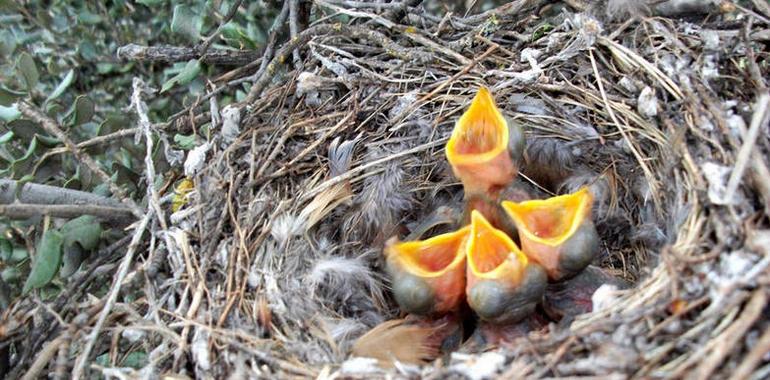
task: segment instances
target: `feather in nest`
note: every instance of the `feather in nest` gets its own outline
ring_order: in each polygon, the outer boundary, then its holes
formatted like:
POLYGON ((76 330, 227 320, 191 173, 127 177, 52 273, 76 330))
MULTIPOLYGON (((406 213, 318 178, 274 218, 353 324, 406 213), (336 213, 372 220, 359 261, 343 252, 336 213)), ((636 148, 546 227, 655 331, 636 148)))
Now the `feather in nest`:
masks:
POLYGON ((439 357, 447 346, 459 345, 459 341, 462 334, 462 326, 458 317, 450 315, 437 320, 401 319, 386 321, 377 326, 359 338, 354 344, 352 350, 352 356, 376 358, 382 367, 392 367, 397 362, 419 365, 424 365, 439 357))
POLYGON ((351 240, 376 241, 383 241, 393 235, 403 213, 409 209, 413 203, 411 195, 404 187, 406 174, 401 162, 392 161, 384 165, 383 172, 365 177, 362 188, 354 198, 355 209, 349 214, 344 223, 344 231, 353 233, 361 238, 351 240))

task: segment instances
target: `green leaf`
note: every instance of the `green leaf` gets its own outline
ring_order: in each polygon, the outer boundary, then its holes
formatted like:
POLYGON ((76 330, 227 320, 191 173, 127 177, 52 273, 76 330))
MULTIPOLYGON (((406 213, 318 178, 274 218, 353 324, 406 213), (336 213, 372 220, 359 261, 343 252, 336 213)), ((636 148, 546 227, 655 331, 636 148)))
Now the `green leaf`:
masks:
POLYGON ((72 68, 66 75, 65 77, 54 90, 45 100, 44 104, 49 102, 59 97, 70 85, 74 79, 74 71, 72 68))
POLYGON ((0 105, 10 106, 14 103, 20 98, 24 97, 27 93, 23 92, 11 90, 4 86, 0 85, 0 105))
POLYGON ((87 95, 82 95, 77 97, 73 106, 72 113, 73 113, 72 120, 72 125, 78 126, 88 122, 93 118, 95 110, 95 104, 87 95))
POLYGON ((3 262, 7 262, 10 259, 13 252, 13 248, 11 242, 4 238, 0 238, 0 258, 3 262))
POLYGON ((39 79, 39 74, 35 62, 33 58, 30 54, 26 52, 22 52, 19 56, 16 62, 16 68, 24 79, 28 91, 32 91, 37 84, 39 79))
POLYGON ((14 247, 11 256, 8 261, 11 263, 16 264, 14 263, 19 263, 27 259, 28 259, 29 255, 28 251, 24 248, 20 247, 14 247))
POLYGON ((78 15, 78 21, 83 24, 89 25, 93 25, 97 24, 101 21, 101 17, 97 14, 93 13, 87 9, 82 9, 78 15))
POLYGON ((11 32, 7 30, 2 30, 0 33, 0 55, 4 57, 9 57, 13 53, 17 46, 17 43, 15 38, 11 32))
POLYGON ((148 7, 150 7, 161 4, 165 3, 166 0, 136 0, 137 3, 142 4, 148 7))
POLYGON ((186 38, 192 42, 197 42, 201 35, 202 22, 202 18, 198 15, 187 5, 178 5, 174 7, 171 25, 171 31, 186 38))
POLYGON ((89 215, 84 215, 67 222, 61 226, 60 230, 64 237, 64 245, 67 246, 77 243, 85 250, 91 250, 97 247, 101 237, 102 229, 96 217, 89 215))
POLYGON ((80 266, 86 254, 80 244, 76 244, 66 245, 65 243, 63 251, 63 261, 62 266, 59 272, 59 277, 65 279, 75 273, 80 266))
POLYGON ((14 267, 6 267, 0 274, 0 278, 7 283, 12 283, 17 282, 21 278, 22 274, 18 268, 14 267))
POLYGON ((99 54, 95 45, 91 41, 87 40, 83 40, 78 46, 77 50, 83 59, 87 61, 95 61, 99 58, 99 54))
POLYGON ((11 130, 0 136, 0 144, 4 144, 8 142, 14 137, 14 134, 11 130))
POLYGON ((26 294, 29 290, 43 287, 50 282, 58 271, 61 260, 63 238, 61 233, 52 229, 45 232, 36 247, 36 254, 32 269, 22 291, 26 294))
POLYGON ((56 146, 60 144, 61 142, 62 141, 57 138, 45 135, 36 134, 35 136, 39 141, 41 144, 47 147, 51 148, 56 146))
POLYGON ((128 124, 128 120, 122 115, 117 114, 113 114, 106 117, 99 127, 99 135, 104 135, 112 133, 125 128, 128 124))
POLYGON ((194 133, 189 135, 177 134, 174 137, 174 142, 182 149, 186 150, 190 150, 195 147, 196 137, 194 133))
POLYGON ((183 85, 189 83, 198 75, 201 70, 201 66, 199 60, 191 60, 186 63, 184 68, 176 75, 164 83, 160 92, 163 93, 174 87, 176 84, 183 85))
POLYGON ((33 138, 30 142, 24 155, 15 161, 20 162, 29 159, 33 154, 37 148, 38 144, 38 140, 37 138, 33 138))
POLYGON ((121 364, 124 367, 128 367, 136 369, 140 369, 146 366, 148 362, 148 357, 147 353, 140 351, 136 351, 130 353, 126 356, 121 364))
POLYGON ((19 118, 21 114, 15 105, 8 107, 0 105, 0 119, 6 122, 10 122, 15 120, 19 118))

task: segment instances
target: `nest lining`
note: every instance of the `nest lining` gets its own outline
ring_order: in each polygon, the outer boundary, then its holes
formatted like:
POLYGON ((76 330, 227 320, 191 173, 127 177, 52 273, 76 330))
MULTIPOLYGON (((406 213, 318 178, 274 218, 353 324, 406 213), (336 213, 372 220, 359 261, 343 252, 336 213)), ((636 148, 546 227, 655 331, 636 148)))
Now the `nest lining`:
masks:
POLYGON ((173 226, 173 238, 163 242, 154 234, 135 270, 134 286, 144 287, 145 298, 121 300, 112 315, 113 339, 131 340, 130 330, 146 339, 141 345, 155 360, 146 370, 219 377, 240 371, 259 376, 317 376, 328 371, 357 376, 473 374, 477 362, 492 363, 493 373, 532 377, 582 375, 616 375, 624 377, 680 376, 692 371, 700 377, 725 377, 733 371, 758 376, 769 371, 754 347, 766 344, 768 267, 767 195, 760 174, 767 152, 766 107, 756 95, 757 80, 734 63, 754 56, 749 64, 767 78, 767 53, 750 35, 704 18, 695 24, 651 17, 626 24, 603 22, 598 14, 563 12, 548 19, 554 27, 538 39, 526 38, 543 26, 530 12, 543 11, 541 3, 521 1, 478 15, 441 22, 410 12, 404 20, 418 31, 387 30, 373 13, 359 13, 350 33, 337 33, 334 25, 304 41, 302 70, 283 71, 243 108, 239 136, 212 148, 207 166, 194 177, 196 190, 189 208, 199 209, 173 226), (488 354, 456 355, 431 367, 383 369, 353 364, 347 355, 353 341, 373 326, 398 315, 382 274, 382 245, 391 235, 404 236, 433 210, 461 201, 461 189, 445 161, 443 149, 455 122, 481 84, 490 87, 502 112, 524 126, 529 143, 523 174, 544 191, 564 194, 589 184, 596 198, 593 217, 603 242, 600 265, 637 284, 633 290, 603 295, 600 310, 556 325, 488 354), (730 173, 720 169, 737 163, 752 118, 765 118, 765 129, 748 162, 752 169, 732 194, 723 192, 730 173), (704 45, 712 31, 725 41, 715 49, 704 45))

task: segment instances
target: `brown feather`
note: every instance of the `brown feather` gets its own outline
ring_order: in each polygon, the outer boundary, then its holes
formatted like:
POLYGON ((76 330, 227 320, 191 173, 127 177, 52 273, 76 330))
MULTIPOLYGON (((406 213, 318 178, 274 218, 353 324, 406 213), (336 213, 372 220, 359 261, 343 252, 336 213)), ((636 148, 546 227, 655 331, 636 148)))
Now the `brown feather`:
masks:
POLYGON ((382 367, 392 366, 395 361, 412 364, 425 364, 437 358, 440 354, 440 349, 443 339, 437 339, 436 334, 445 328, 448 323, 432 324, 416 323, 402 319, 398 319, 384 322, 375 327, 357 340, 353 347, 352 352, 353 356, 368 357, 377 359, 382 367))

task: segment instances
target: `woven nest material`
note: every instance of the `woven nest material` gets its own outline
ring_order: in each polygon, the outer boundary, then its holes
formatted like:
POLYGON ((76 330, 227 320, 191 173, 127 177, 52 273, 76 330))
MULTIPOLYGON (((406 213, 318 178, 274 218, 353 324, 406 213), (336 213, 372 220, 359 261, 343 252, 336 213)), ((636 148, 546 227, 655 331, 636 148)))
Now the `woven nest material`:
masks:
MULTIPOLYGON (((348 24, 335 24, 333 18, 311 26, 276 51, 276 57, 261 71, 235 71, 254 83, 245 101, 223 111, 224 123, 206 107, 192 108, 196 118, 180 117, 178 127, 211 121, 216 131, 205 164, 194 176, 195 190, 188 205, 171 217, 166 231, 157 224, 123 286, 142 291, 141 299, 118 298, 94 351, 107 352, 111 341, 116 358, 137 351, 148 351, 151 365, 130 375, 169 374, 220 378, 233 374, 259 377, 400 376, 492 376, 536 378, 570 376, 733 378, 766 378, 770 373, 770 324, 768 307, 770 254, 768 149, 768 60, 766 24, 737 9, 714 9, 709 16, 691 16, 689 21, 650 17, 611 22, 602 8, 554 8, 537 1, 516 1, 478 15, 436 17, 416 7, 405 14, 388 9, 334 8, 352 18, 348 24), (595 263, 636 284, 632 289, 607 293, 595 300, 595 312, 557 323, 510 344, 485 353, 457 354, 424 367, 400 366, 387 369, 348 356, 354 340, 379 323, 399 316, 383 275, 382 247, 387 237, 406 235, 414 225, 439 207, 457 203, 463 189, 452 175, 442 150, 457 119, 480 86, 489 86, 501 110, 524 127, 529 143, 523 174, 548 192, 565 193, 587 184, 597 193, 594 217, 603 242, 602 253, 595 263)), ((90 334, 36 327, 29 339, 33 348, 67 335, 76 351, 90 339, 90 334)), ((69 314, 81 326, 92 325, 98 301, 69 314)), ((103 275, 118 273, 114 264, 103 275)))

